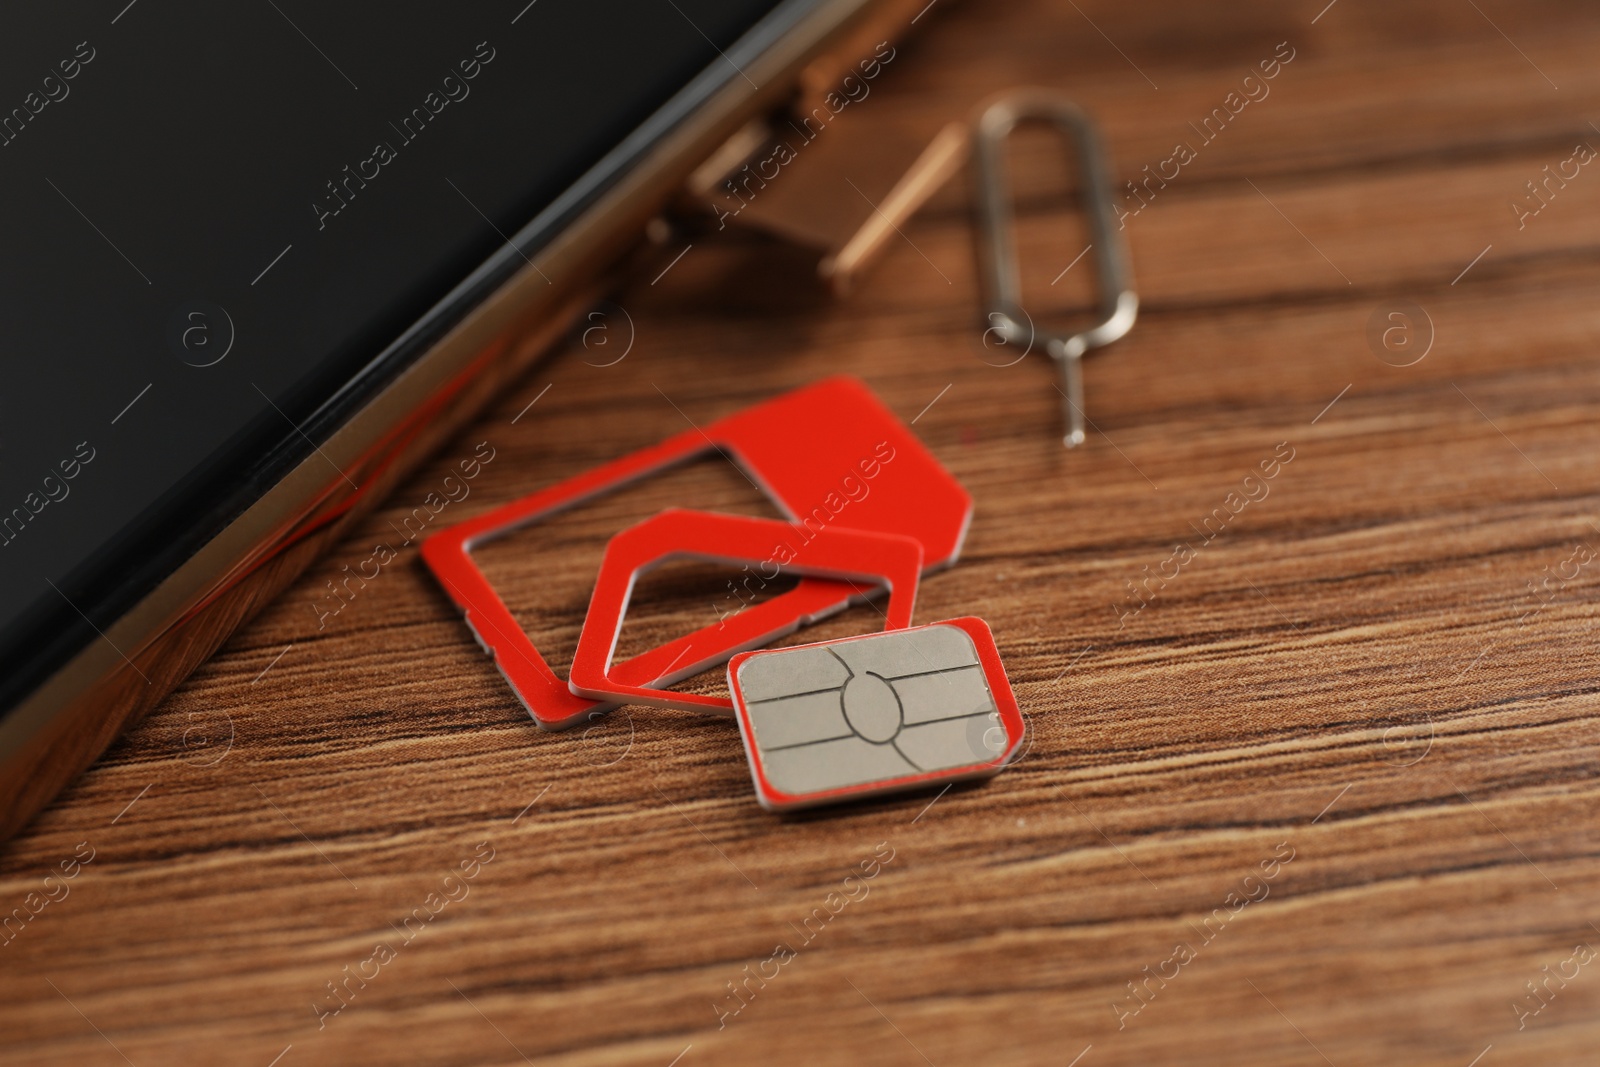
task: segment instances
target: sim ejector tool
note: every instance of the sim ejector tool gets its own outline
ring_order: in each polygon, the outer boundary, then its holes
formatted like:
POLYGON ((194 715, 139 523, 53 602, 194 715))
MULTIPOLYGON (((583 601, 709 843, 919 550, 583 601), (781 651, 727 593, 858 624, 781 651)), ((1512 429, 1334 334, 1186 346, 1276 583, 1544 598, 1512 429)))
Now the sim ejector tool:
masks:
POLYGON ((1086 434, 1080 359, 1087 351, 1113 342, 1128 332, 1137 316, 1138 298, 1132 287, 1126 248, 1115 220, 1108 175, 1109 165, 1092 123, 1083 110, 1055 93, 1043 90, 1021 90, 1001 96, 983 110, 976 123, 974 162, 978 198, 980 269, 989 321, 1005 342, 1029 345, 1037 338, 1060 368, 1064 383, 1065 444, 1069 449, 1084 442, 1086 434), (1098 320, 1091 326, 1068 337, 1035 328, 1020 304, 1020 281, 1003 152, 1005 140, 1019 123, 1032 120, 1051 123, 1073 148, 1081 175, 1082 200, 1088 222, 1098 287, 1098 320))

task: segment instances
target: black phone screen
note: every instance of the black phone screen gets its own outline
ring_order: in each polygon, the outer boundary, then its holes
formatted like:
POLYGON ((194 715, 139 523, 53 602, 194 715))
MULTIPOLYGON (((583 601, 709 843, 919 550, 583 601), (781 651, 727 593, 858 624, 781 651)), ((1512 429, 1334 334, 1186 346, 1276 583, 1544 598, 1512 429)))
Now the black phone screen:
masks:
MULTIPOLYGON (((493 3, 312 4, 306 0, 255 0, 223 5, 181 0, 112 0, 10 10, 0 40, 0 349, 0 708, 9 707, 311 450, 331 405, 361 382, 390 372, 471 303, 470 276, 481 294, 522 263, 507 241, 558 205, 617 153, 692 91, 741 77, 739 44, 785 15, 772 0, 513 0, 493 3)), ((524 232, 521 252, 541 238, 524 232)))

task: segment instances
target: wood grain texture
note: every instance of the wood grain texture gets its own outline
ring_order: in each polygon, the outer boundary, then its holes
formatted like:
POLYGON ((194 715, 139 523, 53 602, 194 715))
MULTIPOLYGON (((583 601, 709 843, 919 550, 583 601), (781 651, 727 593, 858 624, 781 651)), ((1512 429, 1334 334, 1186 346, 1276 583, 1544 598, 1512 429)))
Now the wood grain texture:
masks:
MULTIPOLYGON (((608 367, 630 327, 575 341, 509 392, 0 853, 0 916, 29 899, 82 841, 94 858, 0 948, 0 1061, 22 1064, 810 1064, 1573 1064, 1593 1062, 1600 975, 1578 946, 1600 946, 1596 647, 1600 408, 1600 176, 1583 169, 1520 229, 1509 203, 1582 142, 1600 146, 1600 20, 1581 3, 1145 5, 939 4, 847 120, 928 134, 990 93, 1021 82, 1062 87, 1097 115, 1124 179, 1161 160, 1283 40, 1296 55, 1273 82, 1128 224, 1143 310, 1132 335, 1088 361, 1089 445, 1064 452, 1049 367, 1035 355, 1004 369, 985 362, 964 184, 935 197, 847 303, 826 303, 791 284, 809 266, 763 239, 707 234, 656 283, 650 270, 615 298, 631 320, 632 350, 608 367), (368 556, 483 441, 495 457, 435 522, 454 521, 780 391, 841 371, 862 376, 972 491, 978 508, 962 563, 923 584, 919 620, 978 613, 992 624, 1032 731, 1022 761, 989 784, 785 819, 756 807, 736 732, 727 722, 635 708, 561 736, 535 730, 408 548, 319 629, 327 584, 368 556), (1426 308, 1434 342, 1415 366, 1390 367, 1368 347, 1369 318, 1403 299, 1426 308), (1242 506, 1246 474, 1291 449, 1293 457, 1242 506), (846 904, 836 894, 877 850, 876 876, 846 904)), ((668 503, 765 513, 761 497, 726 464, 703 463, 505 540, 484 561, 538 644, 565 665, 605 537, 668 503)), ((1050 141, 1019 137, 1014 155, 1029 309, 1043 322, 1069 319, 1087 304, 1082 267, 1049 284, 1083 246, 1050 141)), ((718 571, 665 570, 644 589, 623 641, 638 647, 713 619, 718 571)), ((860 607, 803 636, 870 629, 876 614, 860 607)))

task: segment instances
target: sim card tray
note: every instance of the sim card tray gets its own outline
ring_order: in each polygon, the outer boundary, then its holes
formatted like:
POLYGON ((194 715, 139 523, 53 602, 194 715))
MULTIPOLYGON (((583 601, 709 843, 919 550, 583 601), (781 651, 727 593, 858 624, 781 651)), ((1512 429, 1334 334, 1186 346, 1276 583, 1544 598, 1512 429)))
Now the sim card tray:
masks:
POLYGON ((1088 350, 1111 343, 1126 334, 1136 319, 1138 299, 1133 289, 1126 247, 1116 223, 1109 181, 1109 165, 1092 122, 1082 110, 1058 94, 1044 90, 1020 90, 998 97, 983 110, 976 122, 974 164, 978 199, 980 268, 988 320, 1006 342, 1028 345, 1039 339, 1060 368, 1064 383, 1065 445, 1071 449, 1086 440, 1080 359, 1088 350), (1082 178, 1082 200, 1088 221, 1099 295, 1097 323, 1068 337, 1035 328, 1020 304, 1020 282, 1003 153, 1004 142, 1016 125, 1033 119, 1053 124, 1074 150, 1082 178))

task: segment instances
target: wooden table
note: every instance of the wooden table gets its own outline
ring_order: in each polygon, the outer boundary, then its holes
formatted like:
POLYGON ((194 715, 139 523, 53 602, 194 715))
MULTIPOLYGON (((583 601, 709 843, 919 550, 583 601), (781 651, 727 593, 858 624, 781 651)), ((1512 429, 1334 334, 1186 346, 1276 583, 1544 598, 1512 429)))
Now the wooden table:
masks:
MULTIPOLYGON (((1570 1064, 1594 1062, 1600 1004, 1596 617, 1600 424, 1600 175, 1571 160, 1600 143, 1600 21, 1580 2, 1132 4, 943 4, 922 21, 852 119, 926 135, 994 90, 1025 82, 1064 88, 1098 117, 1124 179, 1143 178, 1186 141, 1195 155, 1126 222, 1144 308, 1132 335, 1087 363, 1090 443, 1067 453, 1047 361, 985 362, 964 184, 943 190, 849 300, 833 303, 796 284, 796 257, 753 236, 705 236, 656 283, 651 269, 618 295, 608 326, 538 367, 0 853, 0 907, 58 895, 0 950, 0 1059, 15 1064, 819 1064, 1570 1064), (495 455, 438 524, 467 516, 774 393, 841 371, 862 376, 974 493, 977 511, 962 562, 923 584, 920 620, 977 612, 991 621, 1032 729, 1022 761, 990 783, 790 819, 755 804, 738 738, 727 722, 632 708, 584 732, 538 733, 408 549, 320 628, 316 604, 483 441, 495 455), (1294 57, 1207 141, 1196 129, 1278 51, 1294 57), (868 893, 830 911, 845 876, 876 861, 868 893), (1276 456, 1275 477, 1244 480, 1276 456)), ((535 641, 565 667, 604 538, 668 503, 772 513, 720 459, 582 509, 484 554, 535 641)), ((1051 283, 1084 246, 1049 139, 1019 138, 1015 156, 1029 310, 1052 322, 1084 307, 1088 262, 1051 283)), ((725 573, 687 566, 658 573, 639 591, 623 652, 709 622, 725 573)), ((866 630, 877 615, 860 607, 805 636, 866 630)))

